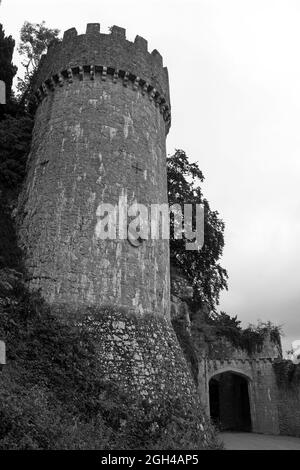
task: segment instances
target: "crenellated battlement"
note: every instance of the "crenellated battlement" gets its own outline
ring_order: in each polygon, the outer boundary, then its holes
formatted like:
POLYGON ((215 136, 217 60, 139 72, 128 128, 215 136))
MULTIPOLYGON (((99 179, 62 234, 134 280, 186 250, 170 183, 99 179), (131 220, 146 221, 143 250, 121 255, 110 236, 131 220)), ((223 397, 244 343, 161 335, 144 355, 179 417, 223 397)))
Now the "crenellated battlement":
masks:
POLYGON ((72 28, 64 32, 62 41, 54 41, 49 45, 47 53, 42 57, 35 81, 35 89, 41 91, 43 83, 47 83, 61 73, 63 77, 70 68, 75 74, 78 67, 83 67, 85 71, 87 67, 94 67, 97 74, 101 69, 107 67, 108 75, 118 72, 119 77, 123 78, 124 74, 128 73, 128 80, 134 82, 138 79, 138 84, 143 87, 147 84, 147 90, 150 94, 154 90, 154 95, 170 109, 169 82, 167 68, 163 66, 163 59, 159 52, 155 49, 150 53, 148 49, 147 41, 140 36, 136 36, 135 41, 131 42, 126 39, 126 30, 118 26, 112 26, 109 34, 100 34, 100 23, 91 23, 87 25, 85 34, 78 35, 76 28, 72 28))
MULTIPOLYGON (((64 32, 62 43, 66 45, 71 42, 77 41, 88 40, 94 40, 92 39, 100 40, 104 38, 109 38, 110 40, 125 41, 129 44, 133 45, 137 49, 141 50, 148 53, 148 44, 147 40, 142 37, 137 35, 133 43, 126 40, 126 29, 115 25, 110 28, 110 34, 106 34, 100 33, 100 23, 88 23, 86 29, 86 34, 78 35, 76 28, 71 28, 64 32)), ((152 58, 154 63, 155 61, 157 65, 163 66, 163 61, 162 57, 158 51, 155 48, 151 53, 152 58)))
POLYGON ((148 52, 147 41, 138 35, 133 43, 127 40, 125 28, 113 26, 108 34, 101 34, 99 23, 89 23, 85 34, 78 34, 74 27, 66 31, 61 40, 53 39, 34 76, 33 90, 37 103, 32 148, 28 166, 27 183, 22 194, 22 211, 25 215, 20 223, 20 242, 27 250, 28 281, 32 289, 41 289, 50 303, 60 308, 60 304, 80 305, 120 305, 140 316, 152 313, 169 318, 169 249, 167 240, 150 241, 132 251, 130 240, 119 238, 106 241, 99 236, 98 208, 104 203, 116 204, 124 196, 129 201, 138 200, 140 204, 167 204, 166 138, 170 125, 170 108, 168 74, 158 51, 148 52))

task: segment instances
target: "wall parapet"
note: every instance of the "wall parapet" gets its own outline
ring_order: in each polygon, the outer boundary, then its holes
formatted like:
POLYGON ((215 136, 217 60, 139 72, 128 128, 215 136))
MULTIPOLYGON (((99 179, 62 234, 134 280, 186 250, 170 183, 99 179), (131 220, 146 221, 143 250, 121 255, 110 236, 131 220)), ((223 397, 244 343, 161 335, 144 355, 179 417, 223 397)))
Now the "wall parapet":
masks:
POLYGON ((87 25, 86 34, 78 35, 76 28, 72 28, 64 32, 62 41, 55 40, 51 42, 48 48, 47 54, 43 55, 34 82, 34 89, 38 89, 42 83, 60 71, 79 66, 86 66, 100 64, 107 64, 113 69, 123 71, 130 71, 130 74, 136 77, 143 77, 144 81, 153 87, 160 95, 164 96, 169 108, 170 108, 169 86, 168 71, 163 65, 163 60, 161 54, 155 49, 150 53, 148 49, 147 41, 140 36, 136 36, 134 42, 126 40, 126 30, 118 26, 111 26, 109 35, 100 33, 100 23, 91 23, 87 25))

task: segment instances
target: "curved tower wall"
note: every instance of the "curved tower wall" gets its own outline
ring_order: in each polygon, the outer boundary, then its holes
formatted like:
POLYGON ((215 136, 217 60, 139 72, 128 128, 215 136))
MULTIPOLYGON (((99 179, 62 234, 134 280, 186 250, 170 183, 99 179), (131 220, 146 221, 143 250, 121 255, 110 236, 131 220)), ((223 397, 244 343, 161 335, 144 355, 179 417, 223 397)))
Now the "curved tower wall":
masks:
POLYGON ((99 218, 97 209, 101 203, 118 204, 119 196, 127 196, 128 206, 134 201, 145 205, 167 203, 166 147, 165 141, 170 125, 170 112, 168 74, 158 51, 148 52, 146 40, 137 36, 133 44, 125 39, 125 29, 113 26, 109 35, 99 33, 99 24, 89 24, 85 35, 77 35, 75 28, 65 32, 62 42, 54 42, 42 59, 34 83, 37 105, 31 152, 28 161, 27 176, 19 202, 18 221, 19 239, 24 251, 30 289, 40 289, 42 295, 63 320, 69 321, 70 313, 84 325, 92 335, 99 360, 99 374, 116 382, 131 395, 137 395, 165 408, 170 400, 177 409, 179 400, 194 411, 198 401, 195 385, 171 324, 169 312, 169 240, 147 240, 134 247, 128 240, 102 240, 96 237, 99 218))
POLYGON ((166 149, 165 141, 170 125, 170 111, 168 74, 157 51, 147 52, 147 40, 137 36, 133 44, 125 39, 125 29, 113 26, 110 34, 100 34, 100 24, 89 24, 85 35, 78 35, 74 28, 66 31, 62 42, 54 42, 42 59, 35 81, 36 98, 38 102, 31 153, 29 158, 27 178, 21 200, 20 242, 26 253, 26 265, 31 289, 39 289, 50 304, 79 307, 83 305, 119 305, 140 314, 169 315, 169 246, 166 240, 146 240, 138 247, 133 246, 126 240, 99 240, 96 233, 98 205, 102 203, 118 204, 119 196, 127 196, 128 205, 135 201, 142 204, 167 203, 166 149))

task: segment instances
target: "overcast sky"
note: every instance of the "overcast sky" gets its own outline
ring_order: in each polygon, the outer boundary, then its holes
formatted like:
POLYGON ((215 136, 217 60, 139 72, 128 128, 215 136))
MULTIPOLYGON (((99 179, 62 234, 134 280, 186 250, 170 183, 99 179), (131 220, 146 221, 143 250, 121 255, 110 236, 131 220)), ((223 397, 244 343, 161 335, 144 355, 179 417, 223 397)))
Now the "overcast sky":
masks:
MULTIPOLYGON (((225 239, 226 243, 222 264, 229 272, 229 291, 222 295, 220 308, 239 317, 245 325, 258 319, 269 320, 285 327, 284 350, 288 349, 292 340, 300 338, 300 293, 299 289, 300 249, 300 74, 300 2, 296 0, 152 0, 145 1, 137 0, 53 0, 46 2, 35 0, 3 0, 0 9, 0 22, 4 25, 6 32, 18 40, 20 28, 25 20, 32 22, 46 21, 47 26, 58 28, 62 31, 74 26, 83 34, 87 22, 100 22, 102 32, 108 32, 108 27, 115 24, 126 28, 128 40, 133 40, 137 34, 147 38, 150 50, 158 48, 169 70, 172 108, 172 126, 167 142, 169 154, 176 148, 184 149, 192 161, 197 161, 205 176, 204 192, 213 209, 218 210, 226 225, 225 239)), ((21 64, 15 53, 15 64, 21 64)))

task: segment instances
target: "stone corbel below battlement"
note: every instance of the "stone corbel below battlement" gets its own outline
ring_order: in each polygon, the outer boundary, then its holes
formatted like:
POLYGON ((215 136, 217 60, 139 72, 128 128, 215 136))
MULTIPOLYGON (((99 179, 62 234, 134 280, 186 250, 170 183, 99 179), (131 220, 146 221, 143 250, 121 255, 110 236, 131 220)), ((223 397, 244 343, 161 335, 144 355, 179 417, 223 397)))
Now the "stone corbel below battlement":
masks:
POLYGON ((42 83, 35 93, 35 100, 37 105, 47 96, 49 95, 49 92, 55 91, 56 86, 62 87, 66 83, 71 84, 76 76, 82 81, 85 77, 90 80, 94 80, 98 75, 101 81, 106 81, 107 77, 111 77, 113 83, 120 81, 126 87, 131 86, 134 91, 140 89, 142 95, 147 95, 148 97, 160 111, 166 124, 166 134, 169 130, 171 125, 171 117, 170 108, 164 96, 159 93, 156 88, 151 85, 143 79, 127 71, 101 65, 92 65, 76 66, 70 67, 55 74, 50 77, 42 83))

